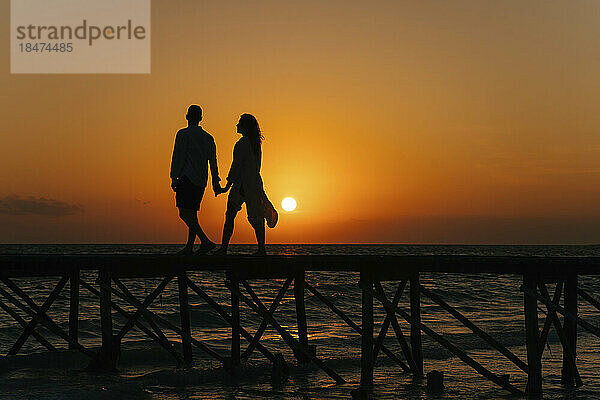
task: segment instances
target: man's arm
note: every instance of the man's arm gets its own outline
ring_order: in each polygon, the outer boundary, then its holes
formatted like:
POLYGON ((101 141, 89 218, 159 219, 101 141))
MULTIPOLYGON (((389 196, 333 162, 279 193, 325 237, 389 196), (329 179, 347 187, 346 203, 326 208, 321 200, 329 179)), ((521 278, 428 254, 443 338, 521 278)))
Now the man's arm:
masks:
POLYGON ((171 185, 174 190, 174 180, 178 178, 183 170, 185 159, 184 135, 179 131, 176 136, 175 141, 172 157, 170 175, 172 181, 171 185))
POLYGON ((215 196, 221 192, 220 179, 218 170, 218 166, 216 154, 216 145, 213 140, 211 143, 209 158, 209 162, 211 173, 211 180, 214 193, 215 191, 215 196))

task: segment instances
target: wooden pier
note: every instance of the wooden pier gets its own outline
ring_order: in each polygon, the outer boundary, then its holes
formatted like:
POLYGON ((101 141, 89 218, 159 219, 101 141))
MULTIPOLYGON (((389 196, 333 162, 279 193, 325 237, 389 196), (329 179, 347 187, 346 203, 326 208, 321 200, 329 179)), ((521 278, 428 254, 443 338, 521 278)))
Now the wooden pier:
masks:
POLYGON ((555 329, 560 340, 563 354, 562 383, 569 386, 583 385, 576 363, 578 327, 600 338, 600 329, 578 316, 578 300, 582 299, 600 311, 600 301, 577 285, 579 275, 600 275, 600 257, 470 256, 348 256, 326 255, 249 257, 245 256, 188 256, 131 254, 123 255, 4 255, 0 256, 0 308, 22 326, 23 332, 7 353, 16 355, 30 336, 51 352, 57 349, 35 329, 40 324, 66 342, 69 348, 80 352, 90 358, 90 368, 113 371, 117 367, 121 341, 135 325, 172 356, 178 365, 192 363, 194 346, 233 371, 241 366, 257 350, 282 373, 288 370, 284 357, 268 349, 260 340, 268 325, 273 328, 292 351, 298 364, 313 363, 338 384, 347 381, 319 356, 309 341, 309 327, 304 295, 310 293, 361 337, 360 385, 354 393, 358 397, 367 396, 372 385, 375 360, 383 353, 416 379, 424 377, 422 335, 426 335, 483 376, 512 394, 536 397, 542 394, 542 357, 550 330, 555 329), (526 360, 520 358, 454 308, 433 289, 420 283, 421 274, 432 272, 451 274, 511 274, 521 276, 527 349, 526 360), (527 378, 527 387, 518 387, 499 371, 494 372, 471 357, 463 350, 422 322, 421 300, 422 296, 435 303, 517 367, 527 378), (335 271, 341 274, 351 272, 358 273, 362 299, 360 325, 337 307, 327 294, 322 292, 305 277, 310 271, 335 271), (192 334, 188 298, 190 292, 197 294, 231 327, 231 346, 228 354, 221 354, 192 334), (99 299, 102 343, 98 352, 85 347, 78 341, 79 300, 81 290, 86 290, 99 299), (190 271, 226 272, 226 285, 230 293, 230 304, 221 304, 188 276, 190 271), (172 280, 176 280, 179 296, 180 325, 174 323, 148 309, 172 280), (37 304, 13 279, 23 277, 57 277, 56 285, 42 304, 37 304), (68 281, 70 282, 68 330, 63 329, 46 313, 68 281), (295 301, 297 336, 285 328, 292 321, 279 321, 274 313, 292 284, 295 301), (283 284, 271 304, 265 304, 254 291, 252 281, 282 278, 283 284), (143 299, 136 298, 127 286, 127 278, 160 277, 160 283, 143 299), (241 305, 257 314, 262 322, 254 333, 240 323, 241 305), (383 344, 390 327, 402 352, 398 355, 383 344), (376 306, 384 308, 386 316, 376 336, 373 314, 376 306), (166 338, 164 328, 181 336, 181 352, 166 338), (96 282, 85 282, 82 271, 98 273, 96 282), (116 327, 112 317, 115 312, 126 318, 126 324, 116 327), (381 282, 393 283, 396 291, 387 295, 381 282), (125 310, 115 302, 117 298, 135 308, 134 312, 125 310), (538 320, 538 308, 544 306, 547 315, 543 322, 538 320), (409 323, 410 331, 403 332, 397 317, 409 323), (403 295, 408 297, 408 309, 400 308, 399 303, 403 295), (16 308, 28 315, 29 321, 23 320, 16 308), (549 283, 556 284, 551 297, 548 287, 549 283), (242 337, 248 344, 242 349, 242 337))

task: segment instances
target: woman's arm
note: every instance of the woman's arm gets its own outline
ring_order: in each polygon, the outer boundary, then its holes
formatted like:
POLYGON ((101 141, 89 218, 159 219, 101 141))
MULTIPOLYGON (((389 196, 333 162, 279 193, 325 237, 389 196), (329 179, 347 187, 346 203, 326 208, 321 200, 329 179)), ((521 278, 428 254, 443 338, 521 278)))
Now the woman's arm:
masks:
POLYGON ((243 138, 238 141, 234 147, 232 163, 227 177, 227 191, 233 183, 239 182, 241 178, 245 155, 243 138))

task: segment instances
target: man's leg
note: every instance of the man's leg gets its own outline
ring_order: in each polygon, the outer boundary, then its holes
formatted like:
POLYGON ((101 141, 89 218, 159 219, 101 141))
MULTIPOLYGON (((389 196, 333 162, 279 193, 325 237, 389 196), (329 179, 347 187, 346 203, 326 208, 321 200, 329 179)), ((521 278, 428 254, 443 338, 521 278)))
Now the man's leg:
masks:
POLYGON ((181 219, 185 222, 188 227, 190 231, 188 238, 188 243, 191 236, 195 239, 195 235, 199 238, 202 244, 209 243, 213 243, 205 234, 199 224, 197 217, 197 212, 196 210, 180 208, 180 215, 181 219))
POLYGON ((185 209, 179 208, 179 216, 182 220, 188 227, 188 237, 187 242, 184 248, 180 250, 179 250, 177 254, 192 254, 193 252, 193 246, 195 241, 196 235, 193 229, 189 228, 189 224, 186 220, 187 215, 184 210, 185 209))

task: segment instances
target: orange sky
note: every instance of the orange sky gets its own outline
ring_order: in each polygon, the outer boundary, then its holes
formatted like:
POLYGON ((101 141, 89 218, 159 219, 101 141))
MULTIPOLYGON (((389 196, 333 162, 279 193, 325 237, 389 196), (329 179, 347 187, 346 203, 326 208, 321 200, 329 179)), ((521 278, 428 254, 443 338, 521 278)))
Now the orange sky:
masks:
MULTIPOLYGON (((266 137, 262 170, 267 192, 278 208, 282 197, 293 196, 298 202, 297 212, 281 214, 279 227, 266 233, 271 243, 348 243, 600 243, 600 3, 591 1, 560 3, 509 1, 498 2, 302 1, 215 2, 152 0, 152 73, 148 75, 10 75, 8 27, 0 32, 4 50, 0 70, 3 141, 0 152, 0 243, 54 242, 183 242, 187 233, 178 219, 168 174, 174 135, 184 124, 187 105, 199 103, 206 113, 202 126, 215 137, 222 178, 226 176, 236 139, 235 126, 240 114, 248 111, 257 117, 266 137), (1 206, 29 200, 56 207, 74 205, 70 212, 56 211, 57 215, 19 214, 1 206)), ((208 189, 201 209, 201 222, 212 240, 219 240, 227 197, 215 198, 208 189)), ((234 242, 253 242, 253 235, 243 213, 238 217, 234 242)), ((1 24, 10 26, 9 0, 0 0, 1 24)))

